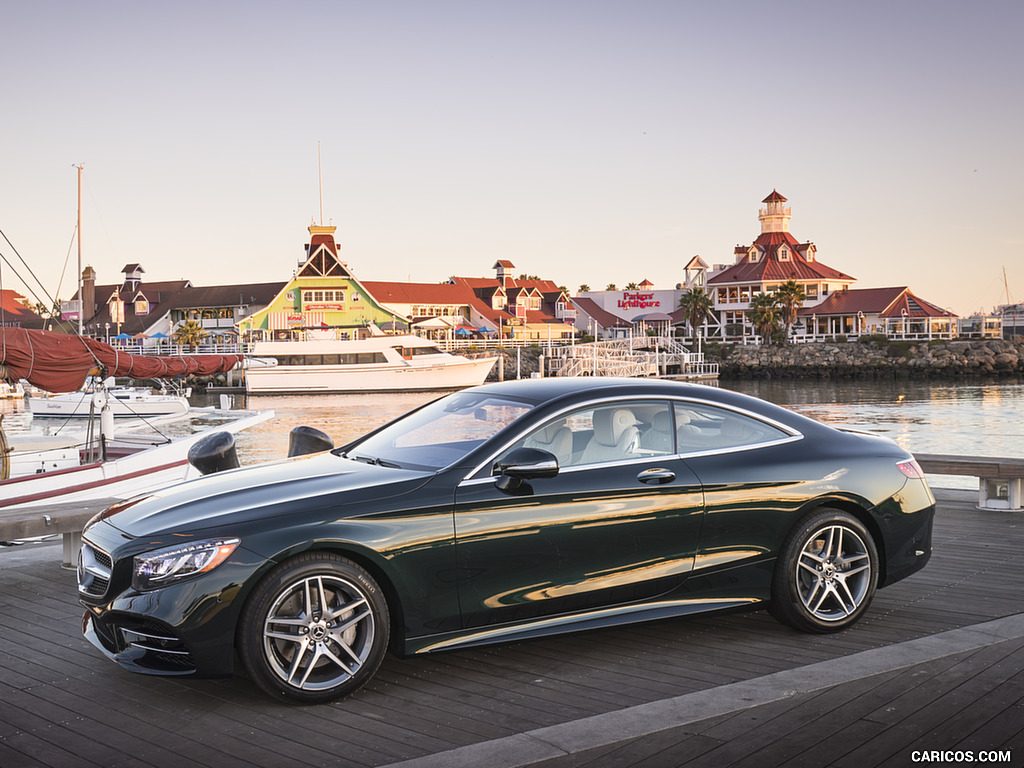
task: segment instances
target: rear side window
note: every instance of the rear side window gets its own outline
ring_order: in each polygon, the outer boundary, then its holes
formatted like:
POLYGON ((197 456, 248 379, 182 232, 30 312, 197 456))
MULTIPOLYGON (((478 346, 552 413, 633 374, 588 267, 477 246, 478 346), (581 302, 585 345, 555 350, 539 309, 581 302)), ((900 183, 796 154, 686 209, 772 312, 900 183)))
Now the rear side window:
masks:
POLYGON ((737 448, 782 440, 791 437, 788 433, 770 424, 734 411, 705 404, 691 403, 676 403, 674 407, 677 448, 680 453, 688 453, 737 448))

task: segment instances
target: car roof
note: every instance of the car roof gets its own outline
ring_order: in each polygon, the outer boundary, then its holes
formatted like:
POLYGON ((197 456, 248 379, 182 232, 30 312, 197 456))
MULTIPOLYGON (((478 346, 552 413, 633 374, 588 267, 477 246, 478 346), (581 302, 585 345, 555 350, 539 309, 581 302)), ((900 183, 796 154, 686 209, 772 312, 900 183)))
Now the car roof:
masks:
POLYGON ((507 396, 543 405, 570 398, 607 397, 678 397, 713 402, 759 413, 787 424, 802 431, 816 428, 831 429, 825 425, 762 399, 716 387, 667 379, 599 377, 552 377, 524 379, 482 385, 469 390, 507 396))

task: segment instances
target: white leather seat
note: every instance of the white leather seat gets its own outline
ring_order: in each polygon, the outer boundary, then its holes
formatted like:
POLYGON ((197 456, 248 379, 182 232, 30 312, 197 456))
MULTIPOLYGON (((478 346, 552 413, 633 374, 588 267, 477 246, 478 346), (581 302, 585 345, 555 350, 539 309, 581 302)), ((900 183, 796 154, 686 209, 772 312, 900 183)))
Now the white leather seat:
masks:
POLYGON ((620 460, 634 454, 634 450, 639 444, 639 432, 636 426, 637 422, 632 412, 627 409, 602 409, 594 412, 593 417, 594 434, 582 454, 581 463, 586 464, 620 460))
POLYGON ((560 466, 565 466, 572 463, 572 432, 565 424, 564 420, 559 420, 529 435, 524 442, 524 446, 548 451, 556 457, 560 466))
POLYGON ((640 442, 641 447, 649 450, 668 454, 673 452, 674 446, 672 431, 672 421, 668 410, 654 413, 651 427, 642 434, 640 442))

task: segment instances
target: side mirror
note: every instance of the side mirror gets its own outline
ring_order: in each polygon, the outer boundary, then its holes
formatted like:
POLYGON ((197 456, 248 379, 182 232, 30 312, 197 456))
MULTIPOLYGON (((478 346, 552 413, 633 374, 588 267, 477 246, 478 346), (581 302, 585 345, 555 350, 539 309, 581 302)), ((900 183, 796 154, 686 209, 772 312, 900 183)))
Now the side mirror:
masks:
POLYGON ((503 459, 494 465, 494 473, 499 475, 495 486, 501 491, 513 491, 520 487, 524 480, 555 477, 559 471, 558 459, 551 453, 540 449, 525 447, 521 447, 512 451, 503 459))

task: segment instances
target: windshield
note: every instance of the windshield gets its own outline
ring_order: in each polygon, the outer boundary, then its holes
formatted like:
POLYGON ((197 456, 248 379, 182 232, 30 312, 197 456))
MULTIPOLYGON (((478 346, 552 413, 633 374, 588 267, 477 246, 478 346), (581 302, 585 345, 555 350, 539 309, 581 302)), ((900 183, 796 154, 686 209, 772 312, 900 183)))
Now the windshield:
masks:
POLYGON ((435 401, 389 425, 354 446, 344 454, 347 458, 385 466, 421 469, 439 469, 457 462, 475 448, 530 411, 535 405, 518 400, 482 393, 460 392, 435 401))

